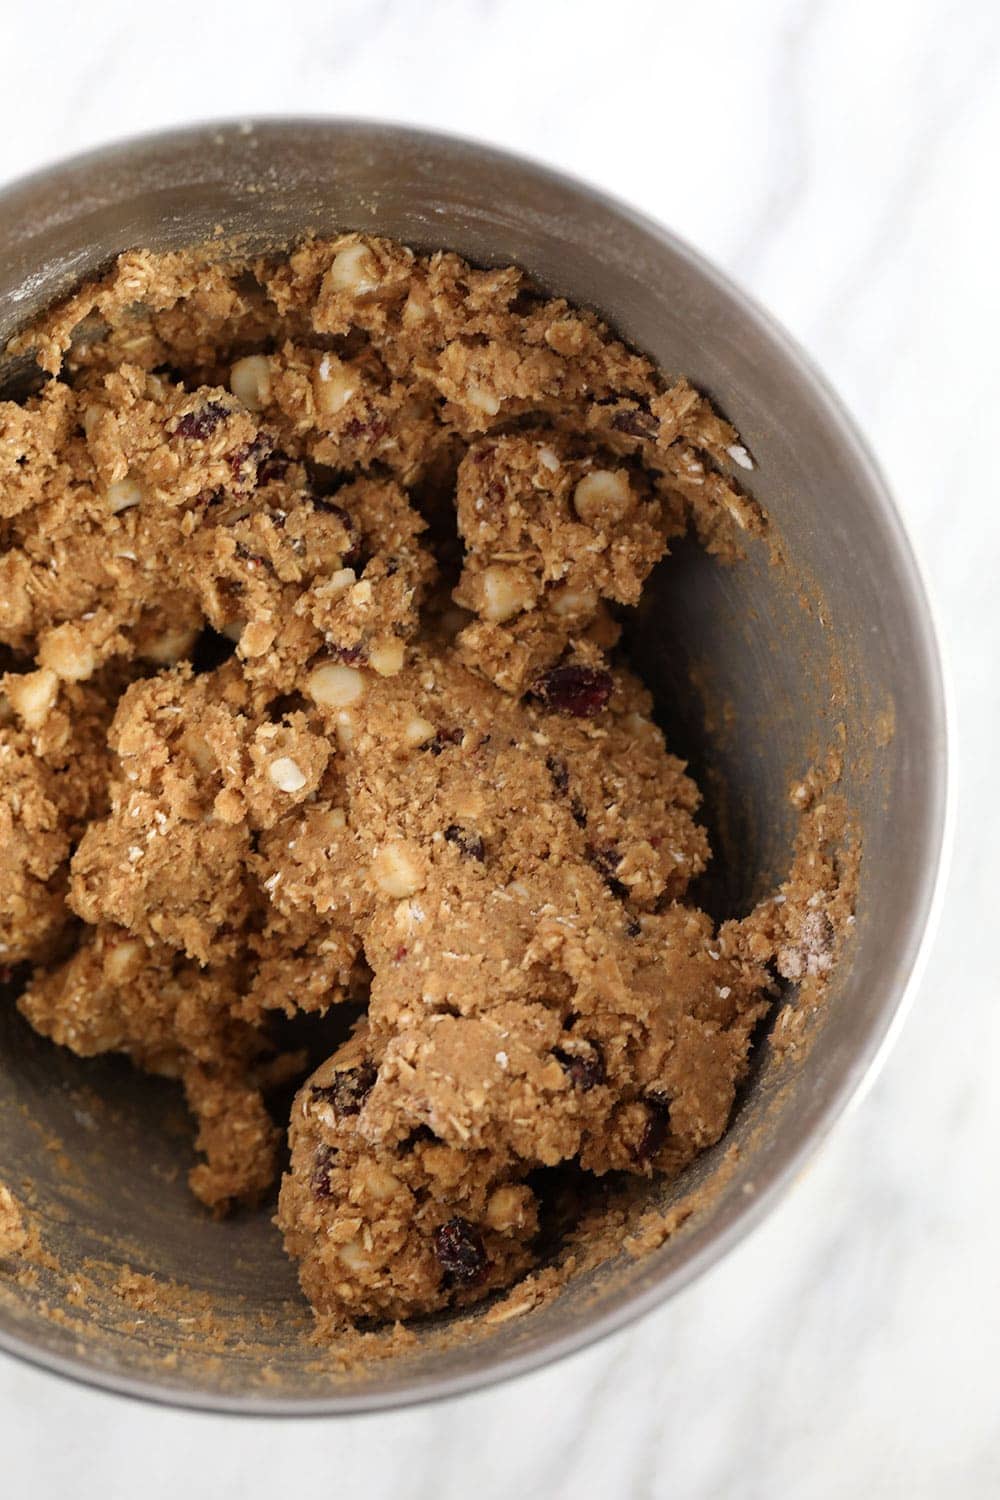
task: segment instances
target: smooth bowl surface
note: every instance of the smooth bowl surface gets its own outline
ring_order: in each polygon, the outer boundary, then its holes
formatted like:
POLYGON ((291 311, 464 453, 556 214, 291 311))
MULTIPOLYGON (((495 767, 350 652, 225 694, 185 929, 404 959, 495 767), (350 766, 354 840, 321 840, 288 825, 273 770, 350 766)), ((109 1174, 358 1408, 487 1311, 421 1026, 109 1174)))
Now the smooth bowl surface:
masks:
MULTIPOLYGON (((631 630, 632 655, 652 689, 672 749, 688 757, 704 792, 717 872, 706 898, 719 913, 741 914, 786 870, 796 826, 787 787, 846 730, 843 790, 864 846, 856 927, 808 1046, 797 1062, 761 1048, 728 1135, 677 1184, 651 1184, 649 1207, 692 1206, 683 1228, 638 1260, 624 1250, 569 1282, 555 1299, 517 1320, 493 1324, 483 1312, 425 1324, 405 1349, 376 1333, 359 1365, 319 1348, 268 1211, 219 1223, 201 1213, 183 1179, 192 1149, 178 1093, 112 1057, 83 1062, 33 1035, 7 997, 0 1010, 0 1178, 18 1190, 24 1181, 48 1257, 31 1286, 0 1273, 0 1347, 59 1372, 129 1394, 217 1410, 269 1413, 331 1413, 391 1406, 470 1389, 563 1355, 624 1324, 692 1280, 758 1221, 869 1074, 898 1013, 931 912, 947 816, 945 708, 938 655, 923 589, 895 509, 869 454, 837 400, 781 329, 688 248, 628 208, 542 167, 471 142, 346 119, 213 124, 106 149, 38 174, 0 194, 0 341, 126 247, 178 248, 222 234, 249 249, 280 248, 304 232, 377 231, 421 248, 448 247, 481 264, 519 263, 549 290, 595 309, 668 372, 687 374, 736 425, 758 464, 747 485, 768 513, 790 561, 776 568, 760 543, 741 564, 726 568, 685 543, 657 569, 631 630), (143 1276, 170 1290, 170 1304, 146 1305, 143 1276)), ((0 362, 0 390, 17 391, 24 365, 0 362)))

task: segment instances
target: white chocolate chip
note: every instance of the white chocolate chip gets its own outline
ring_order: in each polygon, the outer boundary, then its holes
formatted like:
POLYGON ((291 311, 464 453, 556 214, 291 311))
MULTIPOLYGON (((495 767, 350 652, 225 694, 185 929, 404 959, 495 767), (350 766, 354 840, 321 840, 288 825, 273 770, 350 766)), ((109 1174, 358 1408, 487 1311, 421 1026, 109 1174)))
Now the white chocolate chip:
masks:
POLYGON ((315 385, 316 404, 319 411, 327 415, 334 415, 343 409, 358 389, 358 377, 334 355, 325 354, 320 362, 315 385))
POLYGON ((269 402, 271 391, 270 361, 264 355, 249 355, 239 360, 232 366, 230 374, 230 389, 240 402, 250 410, 259 411, 269 402))
POLYGON ((171 665, 190 655, 199 634, 198 627, 176 625, 169 626, 153 639, 143 642, 139 652, 142 659, 163 665, 171 665))
POLYGON ((339 747, 344 750, 348 749, 353 745, 355 737, 355 729, 353 717, 349 709, 340 709, 336 716, 335 733, 339 747))
POLYGON ((497 1188, 491 1195, 486 1208, 486 1220, 490 1227, 500 1233, 524 1226, 527 1222, 528 1210, 530 1199, 530 1190, 521 1186, 508 1185, 497 1188))
POLYGON ((377 1202, 387 1201, 399 1192, 401 1185, 400 1180, 388 1168, 373 1162, 366 1164, 364 1172, 364 1185, 369 1196, 377 1202))
POLYGON ((315 703, 323 707, 334 708, 346 708, 361 700, 365 691, 365 680, 362 672, 356 668, 345 664, 330 662, 316 667, 308 676, 305 684, 306 690, 315 703))
POLYGON ((426 743, 435 736, 435 726, 428 720, 419 716, 415 716, 408 721, 403 732, 403 738, 405 743, 413 749, 426 743))
POLYGON ((622 520, 632 507, 633 497, 627 475, 623 470, 595 470, 582 477, 574 489, 573 503, 576 511, 581 520, 591 525, 610 524, 622 520))
POLYGON ((501 403, 494 393, 472 381, 466 389, 466 399, 470 405, 490 416, 494 416, 499 412, 501 403))
POLYGON ((405 650, 403 642, 397 638, 389 638, 383 641, 373 643, 368 650, 368 661, 372 669, 381 677, 389 677, 397 675, 403 668, 405 657, 405 650))
POLYGON ((368 247, 360 243, 354 243, 339 250, 335 256, 326 278, 328 287, 334 291, 348 291, 360 296, 370 293, 379 286, 380 273, 377 261, 368 247))
POLYGON ((337 568, 324 582, 314 585, 314 594, 325 601, 331 601, 339 597, 356 583, 356 574, 353 568, 337 568))
POLYGON ((598 605, 598 594, 591 590, 575 590, 568 588, 563 588, 553 592, 551 603, 552 612, 558 617, 577 616, 591 616, 596 612, 598 605))
POLYGON ((735 496, 730 497, 724 497, 724 505, 734 521, 741 529, 746 530, 748 523, 744 508, 735 496))
POLYGON ((497 565, 485 568, 480 580, 482 603, 480 612, 483 619, 490 622, 501 623, 530 608, 534 602, 533 594, 522 576, 512 569, 497 565))
POLYGON ((116 481, 109 485, 105 496, 108 507, 112 513, 116 514, 140 504, 143 498, 143 491, 140 485, 132 476, 128 475, 120 481, 116 481))
POLYGON ((277 631, 275 626, 267 620, 260 619, 248 622, 241 632, 238 643, 241 657, 254 658, 264 655, 270 648, 274 641, 277 631))
POLYGON ((407 326, 412 326, 424 321, 428 315, 428 311, 423 292, 412 286, 403 309, 403 323, 407 326))
POLYGON ((57 698, 59 689, 59 678, 54 670, 44 668, 21 676, 9 675, 6 685, 6 696, 26 727, 33 730, 42 726, 57 698))
POLYGON ((180 742, 181 747, 201 774, 206 775, 212 774, 217 768, 216 757, 205 739, 193 729, 189 729, 183 736, 180 742))
POLYGON ((732 460, 740 467, 747 470, 753 470, 755 466, 754 462, 746 448, 740 444, 733 444, 726 449, 727 453, 732 460))
POLYGON ((385 894, 395 899, 403 899, 413 895, 425 885, 425 878, 418 855, 411 846, 401 841, 397 841, 388 844, 381 850, 372 863, 371 872, 375 885, 385 894))
POLYGON ((95 654, 90 645, 80 641, 74 628, 69 622, 52 629, 40 644, 37 655, 40 666, 49 669, 62 679, 70 681, 82 681, 91 676, 97 665, 95 654))
POLYGON ((271 763, 268 769, 269 778, 280 791, 291 794, 299 791, 307 784, 307 778, 297 763, 291 757, 279 757, 271 763))
POLYGON ((120 942, 103 954, 103 968, 105 974, 112 984, 123 984, 133 977, 139 970, 146 955, 145 945, 141 940, 133 939, 120 942))
POLYGON ((332 839, 347 826, 347 819, 345 810, 341 807, 335 807, 316 816, 314 825, 324 837, 332 839))
POLYGON ((543 466, 552 472, 558 471, 560 467, 560 461, 558 456, 554 450, 546 445, 541 447, 538 452, 539 459, 543 466))
POLYGON ((371 1265, 371 1259, 357 1238, 339 1247, 337 1255, 341 1262, 351 1271, 357 1273, 362 1272, 371 1265))

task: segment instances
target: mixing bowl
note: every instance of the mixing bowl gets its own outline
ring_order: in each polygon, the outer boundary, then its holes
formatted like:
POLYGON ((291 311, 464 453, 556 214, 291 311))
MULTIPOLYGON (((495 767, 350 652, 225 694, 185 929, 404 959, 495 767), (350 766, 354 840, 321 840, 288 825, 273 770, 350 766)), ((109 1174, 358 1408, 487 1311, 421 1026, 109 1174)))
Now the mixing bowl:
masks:
MULTIPOLYGON (((622 1326, 702 1273, 764 1216, 871 1072, 899 1015, 931 914, 947 815, 945 703, 934 633, 914 559, 885 485, 848 416, 798 349, 772 321, 684 244, 634 211, 579 183, 483 145, 403 128, 345 120, 282 120, 208 125, 113 146, 34 175, 0 193, 0 341, 126 247, 178 248, 221 233, 246 248, 280 248, 304 231, 372 230, 421 248, 448 247, 481 264, 521 263, 547 289, 593 308, 667 371, 687 373, 737 426, 757 465, 747 482, 780 535, 786 561, 775 566, 762 542, 731 567, 684 543, 657 571, 629 631, 632 654, 653 690, 672 748, 689 758, 704 791, 717 872, 703 897, 716 912, 741 913, 786 870, 796 825, 788 784, 845 735, 842 787, 863 851, 856 922, 829 993, 793 1055, 761 1039, 728 1136, 677 1184, 650 1183, 645 1207, 673 1213, 678 1229, 658 1248, 636 1258, 623 1246, 524 1317, 496 1322, 485 1312, 421 1324, 407 1344, 374 1332, 358 1357, 318 1347, 268 1210, 218 1223, 201 1212, 184 1184, 192 1145, 177 1091, 112 1057, 83 1062, 33 1035, 6 994, 0 1005, 0 1177, 26 1198, 46 1253, 27 1277, 0 1273, 0 1347, 58 1372, 121 1392, 191 1406, 242 1412, 327 1413, 386 1407, 469 1389, 542 1364, 622 1326)), ((24 362, 0 364, 0 389, 23 389, 24 362)))

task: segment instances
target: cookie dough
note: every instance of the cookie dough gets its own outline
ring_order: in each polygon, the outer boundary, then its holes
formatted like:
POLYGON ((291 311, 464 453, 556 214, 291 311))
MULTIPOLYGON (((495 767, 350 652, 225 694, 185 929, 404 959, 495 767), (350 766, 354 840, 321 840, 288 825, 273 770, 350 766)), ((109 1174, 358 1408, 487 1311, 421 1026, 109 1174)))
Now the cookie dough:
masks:
POLYGON ((788 905, 719 929, 684 896, 710 857, 694 783, 666 748, 647 692, 615 654, 619 607, 636 604, 648 572, 689 524, 717 551, 764 522, 732 476, 748 460, 734 431, 684 379, 671 383, 588 313, 541 295, 518 269, 477 270, 452 254, 419 255, 384 239, 347 235, 262 261, 132 252, 16 341, 48 376, 29 400, 0 403, 0 638, 8 653, 0 686, 0 963, 33 965, 19 1008, 37 1030, 84 1056, 114 1050, 181 1082, 198 1128, 193 1191, 213 1209, 260 1199, 276 1178, 279 1134, 265 1098, 299 1063, 274 1051, 272 1019, 362 1001, 366 1012, 343 1047, 300 1086, 277 1219, 314 1307, 334 1319, 404 1317, 479 1300, 533 1265, 544 1170, 572 1161, 591 1174, 677 1172, 724 1132, 755 1024, 769 1008, 774 954, 791 969, 828 962, 822 911, 792 940, 788 905))

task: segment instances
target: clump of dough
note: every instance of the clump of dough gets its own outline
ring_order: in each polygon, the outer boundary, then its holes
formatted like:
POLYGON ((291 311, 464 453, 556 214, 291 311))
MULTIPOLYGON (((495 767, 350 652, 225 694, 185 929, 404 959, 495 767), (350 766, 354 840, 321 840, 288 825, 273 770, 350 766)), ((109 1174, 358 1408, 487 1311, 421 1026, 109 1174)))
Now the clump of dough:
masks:
POLYGON ((143 1069, 180 1080, 198 1129, 192 1189, 213 1210, 259 1200, 275 1181, 278 1135, 265 1095, 306 1066, 277 1042, 276 1022, 350 1003, 367 1011, 343 1046, 300 1086, 277 1218, 310 1300, 331 1319, 402 1317, 465 1305, 507 1286, 535 1262, 543 1174, 567 1162, 595 1175, 677 1173, 724 1132, 756 1023, 770 1005, 772 960, 787 978, 821 977, 831 962, 837 872, 817 865, 815 889, 799 878, 747 922, 716 926, 685 897, 710 857, 695 786, 653 722, 651 696, 615 656, 619 608, 633 605, 671 539, 692 523, 710 548, 732 552, 764 519, 731 475, 751 462, 733 430, 683 378, 672 383, 589 313, 542 295, 518 269, 478 270, 450 253, 422 255, 383 239, 349 234, 248 263, 133 251, 14 341, 51 376, 27 401, 0 404, 0 963, 34 966, 18 1005, 38 1031, 83 1056, 121 1051, 143 1069))

